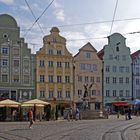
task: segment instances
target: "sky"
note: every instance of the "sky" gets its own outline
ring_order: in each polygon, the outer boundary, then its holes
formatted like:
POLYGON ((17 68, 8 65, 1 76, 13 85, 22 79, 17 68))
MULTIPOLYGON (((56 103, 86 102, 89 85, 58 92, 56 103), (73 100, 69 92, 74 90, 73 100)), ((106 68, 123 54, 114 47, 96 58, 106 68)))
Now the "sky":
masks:
POLYGON ((97 51, 100 51, 104 45, 108 44, 108 40, 106 37, 116 32, 121 33, 126 39, 126 44, 130 49, 131 53, 132 53, 140 49, 140 33, 136 33, 140 31, 140 10, 139 6, 140 4, 140 0, 118 0, 118 4, 116 0, 54 0, 53 2, 46 11, 41 17, 40 16, 45 9, 53 0, 0 0, 0 14, 9 14, 15 18, 21 31, 20 36, 25 38, 25 42, 27 42, 29 47, 31 48, 33 53, 39 50, 43 45, 43 36, 50 34, 51 27, 57 26, 60 31, 60 35, 67 39, 67 43, 66 45, 70 53, 74 55, 78 52, 78 50, 82 47, 89 41, 97 51), (26 31, 34 24, 35 20, 34 16, 35 16, 37 20, 39 16, 39 20, 34 25, 30 31, 26 31), (27 3, 28 3, 34 14, 33 16, 30 9, 28 8, 27 3), (113 25, 112 22, 114 14, 114 20, 113 25), (116 12, 114 13, 116 6, 116 12), (113 26, 111 31, 111 25, 113 26))

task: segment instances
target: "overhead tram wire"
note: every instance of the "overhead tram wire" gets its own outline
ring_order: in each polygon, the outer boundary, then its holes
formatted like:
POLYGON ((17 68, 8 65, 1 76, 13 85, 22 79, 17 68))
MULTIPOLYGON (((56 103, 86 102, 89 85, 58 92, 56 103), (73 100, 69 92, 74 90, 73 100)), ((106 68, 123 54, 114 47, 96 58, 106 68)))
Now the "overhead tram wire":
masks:
POLYGON ((26 1, 28 0, 25 0, 25 2, 28 8, 31 12, 32 16, 34 17, 35 21, 37 21, 37 23, 40 29, 44 36, 44 32, 42 28, 37 20, 36 16, 35 15, 33 12, 33 11, 30 6, 28 2, 26 1))
MULTIPOLYGON (((111 35, 113 26, 116 13, 118 4, 118 0, 116 0, 115 9, 114 10, 113 17, 110 30, 109 35, 110 36, 111 35)), ((115 53, 113 49, 113 47, 111 47, 112 51, 114 55, 114 58, 117 60, 116 57, 115 53)), ((118 61, 116 62, 119 62, 120 65, 120 62, 118 61)))
POLYGON ((54 1, 55 0, 52 0, 42 13, 34 22, 31 27, 27 29, 27 31, 24 36, 25 38, 30 30, 31 32, 31 30, 35 24, 37 21, 38 23, 38 21, 43 15, 52 4, 54 1))
MULTIPOLYGON (((56 26, 61 28, 66 27, 79 26, 89 25, 96 24, 108 23, 112 22, 112 20, 107 20, 105 21, 99 21, 91 22, 81 23, 71 24, 57 25, 56 26)), ((114 22, 120 22, 127 21, 140 20, 140 18, 129 18, 125 19, 120 19, 114 20, 114 22)), ((41 27, 44 29, 49 29, 53 27, 51 26, 47 26, 49 27, 41 27)), ((28 29, 23 28, 25 29, 21 29, 21 31, 25 31, 28 29)))
POLYGON ((116 0, 116 3, 114 11, 113 17, 111 25, 110 31, 109 35, 111 35, 112 30, 115 17, 117 8, 118 2, 118 0, 116 0))

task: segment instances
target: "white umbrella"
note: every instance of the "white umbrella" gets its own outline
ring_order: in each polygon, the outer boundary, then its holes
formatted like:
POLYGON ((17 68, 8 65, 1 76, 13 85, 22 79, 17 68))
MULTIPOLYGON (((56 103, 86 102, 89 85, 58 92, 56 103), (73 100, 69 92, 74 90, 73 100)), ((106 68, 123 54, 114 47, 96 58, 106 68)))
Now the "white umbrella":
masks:
POLYGON ((21 103, 8 99, 5 100, 1 101, 0 102, 0 107, 19 107, 19 106, 21 103))
POLYGON ((37 99, 32 99, 34 100, 28 100, 30 101, 23 102, 21 106, 42 106, 50 104, 50 103, 37 99))

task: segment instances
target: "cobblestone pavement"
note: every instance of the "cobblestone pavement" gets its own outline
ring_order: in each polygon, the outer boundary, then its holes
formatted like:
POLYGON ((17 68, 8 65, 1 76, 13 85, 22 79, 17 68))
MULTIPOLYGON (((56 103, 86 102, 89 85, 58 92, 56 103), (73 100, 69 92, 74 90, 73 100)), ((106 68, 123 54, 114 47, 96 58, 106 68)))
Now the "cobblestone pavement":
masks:
POLYGON ((116 116, 112 116, 108 118, 110 119, 90 120, 84 120, 72 121, 68 122, 67 120, 49 121, 49 122, 44 121, 42 122, 35 122, 31 130, 29 127, 29 122, 0 122, 0 140, 139 140, 140 138, 140 117, 135 117, 134 116, 132 120, 125 120, 124 116, 119 118, 118 120, 116 116))

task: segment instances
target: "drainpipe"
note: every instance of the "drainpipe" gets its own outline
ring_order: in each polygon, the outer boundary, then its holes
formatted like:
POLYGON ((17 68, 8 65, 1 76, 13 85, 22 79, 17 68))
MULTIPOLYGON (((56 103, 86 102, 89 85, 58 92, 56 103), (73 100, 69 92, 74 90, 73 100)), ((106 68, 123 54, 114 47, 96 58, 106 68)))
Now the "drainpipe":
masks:
POLYGON ((132 86, 131 84, 132 88, 132 95, 131 100, 134 100, 134 91, 133 93, 134 87, 134 82, 133 84, 134 80, 133 67, 133 62, 131 63, 132 75, 132 86))
POLYGON ((102 61, 102 108, 104 111, 104 61, 102 61))

